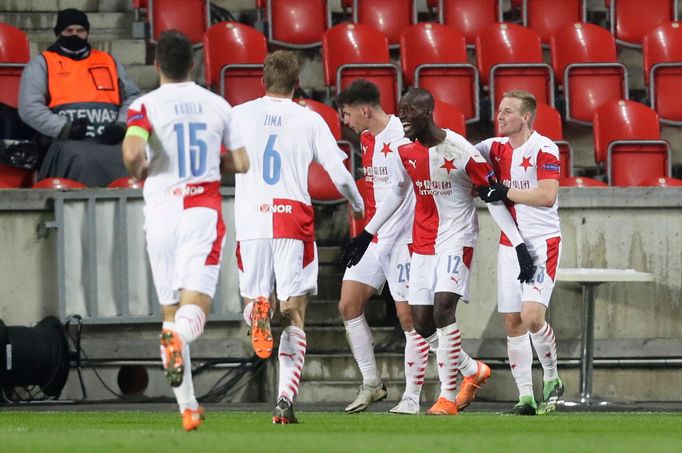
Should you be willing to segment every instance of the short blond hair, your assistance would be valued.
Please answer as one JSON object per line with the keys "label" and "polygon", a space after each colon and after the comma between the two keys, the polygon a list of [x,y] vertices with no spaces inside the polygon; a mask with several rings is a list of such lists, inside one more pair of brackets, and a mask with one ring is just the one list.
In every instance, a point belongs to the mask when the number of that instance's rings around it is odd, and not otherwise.
{"label": "short blond hair", "polygon": [[524,114],[530,112],[531,116],[530,122],[531,126],[535,119],[536,115],[537,103],[536,99],[533,94],[527,91],[523,90],[512,90],[504,93],[503,98],[515,98],[521,100],[521,113]]}
{"label": "short blond hair", "polygon": [[284,50],[278,50],[268,55],[264,62],[263,77],[266,91],[277,94],[285,95],[290,93],[296,88],[299,78],[299,63],[297,57],[293,52]]}

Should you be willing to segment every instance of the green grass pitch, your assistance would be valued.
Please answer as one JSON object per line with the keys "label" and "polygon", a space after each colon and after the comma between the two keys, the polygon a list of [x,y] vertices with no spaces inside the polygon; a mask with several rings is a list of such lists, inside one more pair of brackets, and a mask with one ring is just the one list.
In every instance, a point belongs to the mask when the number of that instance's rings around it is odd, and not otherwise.
{"label": "green grass pitch", "polygon": [[272,425],[268,413],[208,412],[206,421],[197,432],[186,433],[181,429],[179,414],[166,412],[35,412],[0,410],[0,452],[32,452],[85,451],[94,453],[132,451],[167,452],[179,451],[280,452],[485,452],[555,452],[559,451],[622,452],[626,451],[653,453],[682,451],[682,413],[567,413],[541,417],[505,417],[489,413],[465,413],[455,417],[399,416],[377,413],[349,415],[337,413],[302,412],[298,414],[301,423],[297,425]]}

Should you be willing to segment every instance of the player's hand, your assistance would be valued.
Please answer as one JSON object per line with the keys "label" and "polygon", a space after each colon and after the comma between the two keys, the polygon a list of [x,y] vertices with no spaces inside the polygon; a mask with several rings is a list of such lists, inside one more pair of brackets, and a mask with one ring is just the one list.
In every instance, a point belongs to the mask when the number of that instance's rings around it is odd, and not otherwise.
{"label": "player's hand", "polygon": [[522,283],[530,283],[533,281],[536,268],[530,255],[525,243],[521,243],[515,247],[519,264],[520,272],[518,276],[518,280]]}
{"label": "player's hand", "polygon": [[507,200],[507,195],[509,188],[505,186],[491,177],[488,182],[489,182],[489,186],[480,186],[476,189],[480,198],[487,203],[499,201],[503,201]]}
{"label": "player's hand", "polygon": [[360,234],[350,240],[345,246],[340,260],[343,265],[349,268],[357,264],[358,264],[368,247],[373,238],[372,234],[363,229]]}
{"label": "player's hand", "polygon": [[364,209],[362,209],[359,211],[352,210],[352,214],[353,218],[359,220],[364,218],[365,217],[365,213]]}

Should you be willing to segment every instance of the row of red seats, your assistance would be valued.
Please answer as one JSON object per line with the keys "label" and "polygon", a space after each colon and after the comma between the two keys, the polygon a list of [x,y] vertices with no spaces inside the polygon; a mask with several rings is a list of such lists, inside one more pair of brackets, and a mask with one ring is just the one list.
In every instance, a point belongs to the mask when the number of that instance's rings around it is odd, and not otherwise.
{"label": "row of red seats", "polygon": [[[85,189],[87,186],[77,181],[66,178],[47,178],[34,183],[35,172],[9,166],[4,164],[0,164],[0,189],[30,188],[53,189]],[[130,177],[124,177],[113,181],[107,186],[110,188],[142,189],[144,181],[138,181]]]}

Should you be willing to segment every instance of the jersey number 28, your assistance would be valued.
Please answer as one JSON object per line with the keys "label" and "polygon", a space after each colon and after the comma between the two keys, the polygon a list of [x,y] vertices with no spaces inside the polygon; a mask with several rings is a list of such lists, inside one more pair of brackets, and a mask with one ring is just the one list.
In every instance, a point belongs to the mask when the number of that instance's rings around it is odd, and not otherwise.
{"label": "jersey number 28", "polygon": [[[179,177],[183,178],[187,176],[187,154],[189,154],[189,171],[193,177],[198,177],[206,173],[207,167],[207,145],[205,140],[199,137],[199,133],[207,129],[207,123],[191,123],[185,124],[177,122],[174,126],[177,140]],[[189,150],[187,153],[185,137],[186,129],[189,129]]]}

